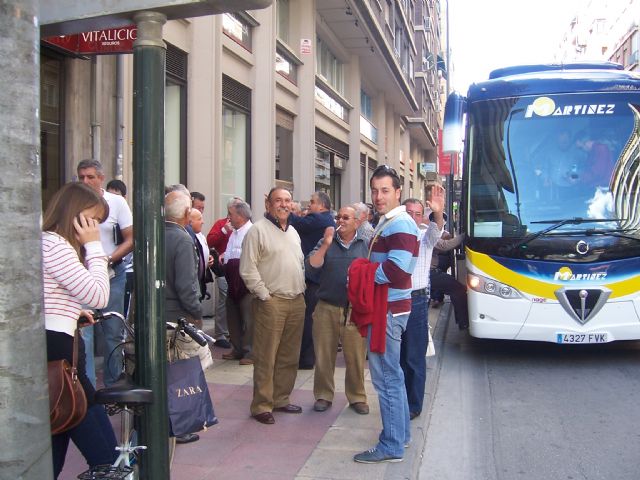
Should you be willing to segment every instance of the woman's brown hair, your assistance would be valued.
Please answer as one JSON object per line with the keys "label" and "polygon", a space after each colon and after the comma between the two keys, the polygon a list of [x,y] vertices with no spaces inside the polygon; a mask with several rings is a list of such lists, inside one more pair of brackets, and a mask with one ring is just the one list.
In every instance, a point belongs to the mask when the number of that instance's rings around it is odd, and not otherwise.
{"label": "woman's brown hair", "polygon": [[73,182],[64,185],[59,191],[54,194],[44,214],[42,230],[45,231],[55,232],[67,240],[74,248],[78,254],[81,261],[84,261],[84,252],[81,244],[79,243],[73,221],[76,216],[86,209],[91,208],[97,205],[101,207],[102,211],[101,217],[98,221],[103,222],[108,217],[109,211],[109,207],[104,198],[87,185],[77,182]]}

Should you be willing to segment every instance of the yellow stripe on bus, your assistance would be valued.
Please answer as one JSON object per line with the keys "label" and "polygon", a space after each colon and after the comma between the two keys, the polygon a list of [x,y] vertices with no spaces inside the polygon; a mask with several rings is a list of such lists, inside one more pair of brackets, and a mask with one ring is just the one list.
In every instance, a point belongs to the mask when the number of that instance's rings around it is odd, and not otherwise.
{"label": "yellow stripe on bus", "polygon": [[[511,286],[523,292],[533,296],[551,299],[556,299],[554,292],[562,285],[541,281],[521,274],[507,268],[497,262],[487,255],[473,251],[466,247],[466,254],[468,261],[474,266],[481,270],[493,279]],[[610,298],[623,297],[638,292],[638,286],[640,283],[640,275],[632,278],[609,284],[602,284],[612,291]],[[567,282],[563,285],[570,286],[573,284]],[[573,286],[578,287],[578,282]]]}

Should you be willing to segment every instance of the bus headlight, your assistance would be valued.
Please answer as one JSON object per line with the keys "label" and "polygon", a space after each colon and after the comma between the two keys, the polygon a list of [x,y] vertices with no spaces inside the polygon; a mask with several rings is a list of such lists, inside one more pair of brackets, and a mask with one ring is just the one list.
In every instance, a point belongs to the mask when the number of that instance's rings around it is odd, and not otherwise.
{"label": "bus headlight", "polygon": [[515,299],[522,298],[521,294],[514,288],[508,285],[480,275],[469,273],[467,275],[467,283],[469,288],[477,292],[492,295],[506,299]]}

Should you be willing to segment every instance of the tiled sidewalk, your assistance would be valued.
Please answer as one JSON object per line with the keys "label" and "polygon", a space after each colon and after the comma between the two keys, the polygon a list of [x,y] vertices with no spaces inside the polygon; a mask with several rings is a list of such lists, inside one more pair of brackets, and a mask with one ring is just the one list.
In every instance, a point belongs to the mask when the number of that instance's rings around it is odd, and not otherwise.
{"label": "tiled sidewalk", "polygon": [[[344,391],[344,365],[342,354],[338,354],[335,383],[337,392],[332,407],[323,413],[313,411],[313,370],[299,370],[291,402],[302,406],[303,414],[274,413],[275,425],[263,425],[250,417],[249,408],[252,396],[252,366],[240,366],[237,361],[221,360],[221,354],[229,350],[214,348],[214,366],[205,373],[219,423],[201,434],[198,442],[177,446],[171,473],[172,480],[300,480],[318,479],[333,480],[412,478],[417,471],[426,433],[427,414],[412,422],[412,444],[407,451],[404,462],[396,464],[364,465],[353,462],[352,456],[375,445],[381,426],[377,397],[369,378],[369,371],[365,370],[366,388],[371,411],[369,415],[358,415],[348,407]],[[83,458],[71,444],[61,480],[72,480],[86,468]],[[448,315],[448,309],[430,311],[430,323],[434,328],[440,313]],[[429,385],[436,359],[428,359],[427,403],[429,401]]]}

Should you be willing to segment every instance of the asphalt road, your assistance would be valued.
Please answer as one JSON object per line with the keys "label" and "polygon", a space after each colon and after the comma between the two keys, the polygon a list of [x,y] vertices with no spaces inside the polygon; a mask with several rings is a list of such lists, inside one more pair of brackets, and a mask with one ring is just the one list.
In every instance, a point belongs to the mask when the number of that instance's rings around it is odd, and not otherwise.
{"label": "asphalt road", "polygon": [[426,444],[419,476],[419,480],[540,480],[545,479],[640,480],[640,341],[586,346],[562,346],[544,343],[478,340],[457,329],[450,319],[439,348],[441,366],[427,432]]}

